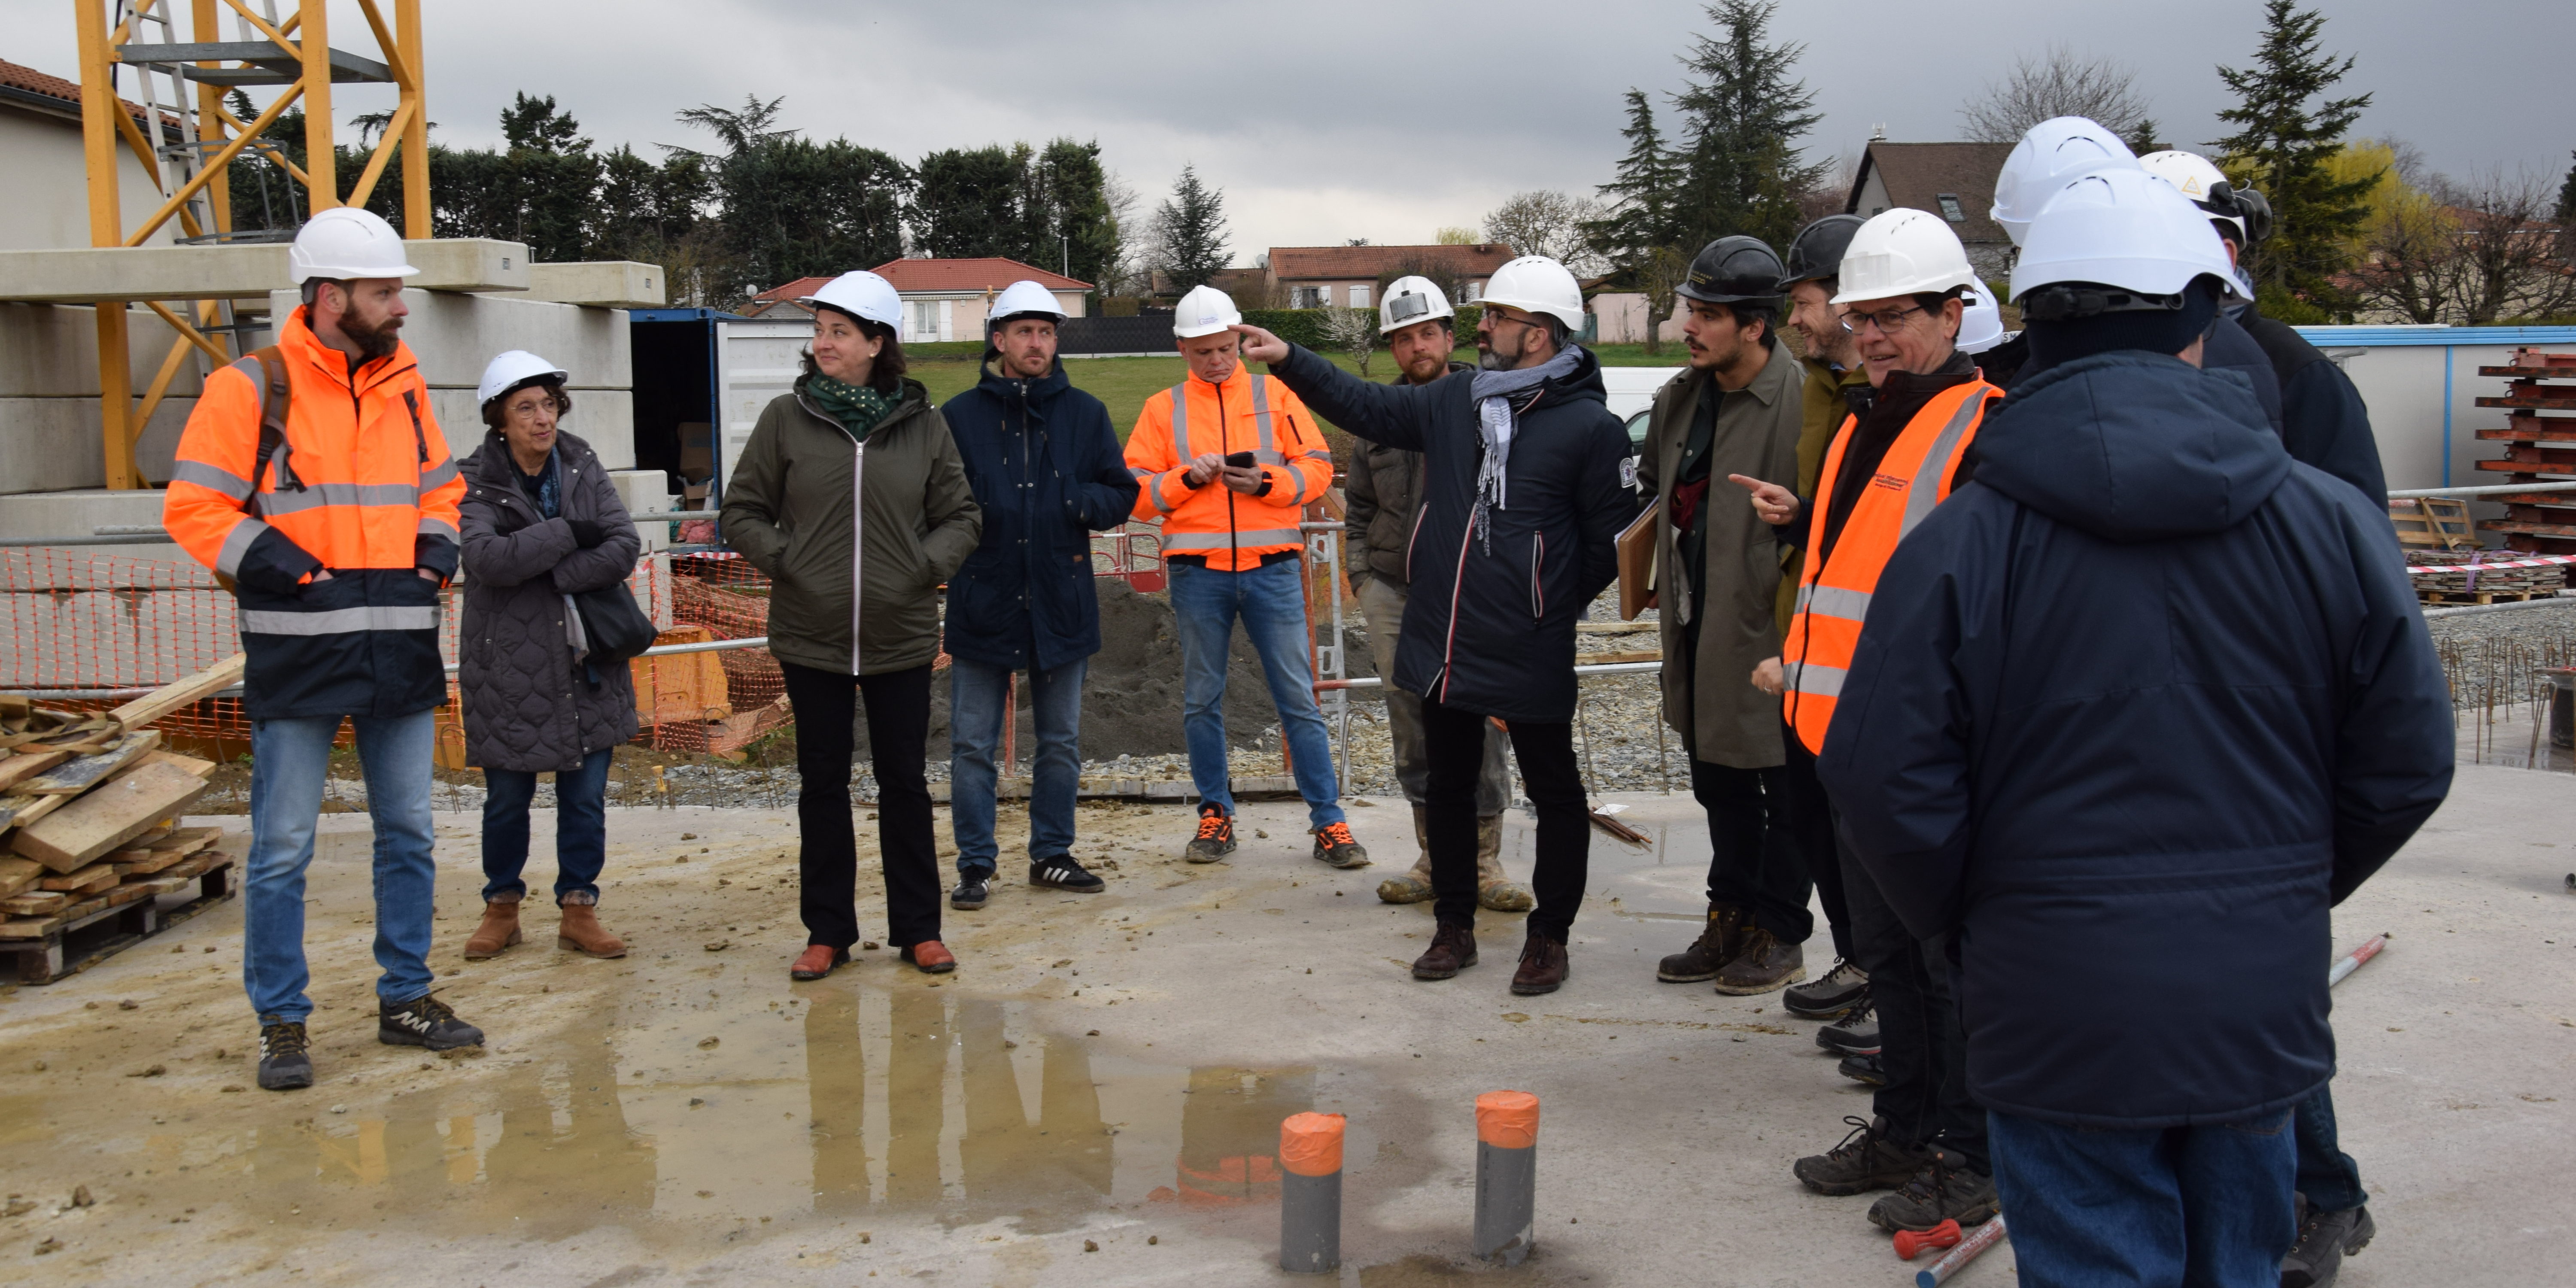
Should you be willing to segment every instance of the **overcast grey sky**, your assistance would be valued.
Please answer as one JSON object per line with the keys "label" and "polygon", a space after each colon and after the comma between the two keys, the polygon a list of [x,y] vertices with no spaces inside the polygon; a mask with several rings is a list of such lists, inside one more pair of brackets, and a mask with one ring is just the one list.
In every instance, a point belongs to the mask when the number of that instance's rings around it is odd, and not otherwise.
{"label": "overcast grey sky", "polygon": [[[713,145],[671,118],[680,107],[783,95],[785,122],[816,136],[844,135],[909,161],[936,148],[1069,136],[1093,140],[1150,209],[1186,161],[1223,189],[1238,263],[1275,244],[1426,241],[1438,225],[1474,225],[1509,192],[1540,187],[1590,192],[1619,156],[1622,91],[1676,89],[1689,37],[1709,29],[1699,4],[1668,1],[1419,5],[1344,2],[971,4],[788,0],[427,0],[428,87],[441,141],[460,147],[498,142],[497,113],[517,90],[553,94],[600,143]],[[1958,138],[1960,102],[2009,68],[2014,55],[2058,43],[2129,64],[2167,138],[2190,148],[2216,137],[2226,95],[2213,66],[2246,64],[2260,23],[2260,0],[2164,0],[2150,5],[2009,0],[1934,5],[1915,0],[1790,1],[1777,16],[1776,35],[1807,46],[1799,68],[1825,116],[1810,145],[1819,157],[1857,151],[1876,124],[1903,142]],[[2360,58],[2346,89],[2376,94],[2358,129],[2413,140],[2435,168],[2457,174],[2501,164],[2564,174],[2576,134],[2557,43],[2536,37],[2564,7],[2550,0],[2327,0],[2327,47]],[[60,0],[0,0],[0,58],[74,76],[72,6]],[[373,49],[355,0],[334,0],[335,45]],[[335,106],[342,117],[391,105],[390,88],[341,86]]]}

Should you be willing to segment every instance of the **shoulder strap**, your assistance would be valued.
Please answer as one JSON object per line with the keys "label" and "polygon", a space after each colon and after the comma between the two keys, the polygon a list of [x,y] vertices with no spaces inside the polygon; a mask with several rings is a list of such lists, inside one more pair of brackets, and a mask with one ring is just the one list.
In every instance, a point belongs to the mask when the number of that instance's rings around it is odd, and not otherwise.
{"label": "shoulder strap", "polygon": [[242,502],[245,513],[255,511],[262,477],[273,457],[277,460],[278,490],[302,491],[304,485],[293,475],[286,450],[286,426],[291,406],[291,385],[282,351],[274,345],[255,350],[252,355],[262,373],[260,434],[249,493]]}
{"label": "shoulder strap", "polygon": [[429,463],[424,431],[421,420],[419,403],[416,390],[404,389],[402,396],[408,410],[415,437],[418,462],[424,469]]}

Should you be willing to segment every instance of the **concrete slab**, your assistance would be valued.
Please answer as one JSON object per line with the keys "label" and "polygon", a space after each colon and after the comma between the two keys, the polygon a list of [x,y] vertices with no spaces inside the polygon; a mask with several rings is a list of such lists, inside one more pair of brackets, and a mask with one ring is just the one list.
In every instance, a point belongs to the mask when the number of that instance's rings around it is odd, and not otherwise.
{"label": "concrete slab", "polygon": [[[38,1204],[11,1227],[88,1283],[158,1287],[258,1279],[451,1285],[703,1282],[1237,1285],[1296,1282],[1275,1269],[1277,1120],[1307,1107],[1348,1113],[1342,1285],[1463,1284],[1473,1182],[1472,1096],[1509,1087],[1541,1096],[1537,1255],[1495,1282],[1522,1284],[1897,1284],[1909,1270],[1862,1218],[1870,1200],[1806,1194],[1788,1164],[1835,1142],[1868,1102],[1776,1002],[1654,982],[1651,963],[1696,933],[1707,832],[1686,797],[1621,797],[1655,846],[1641,853],[1599,836],[1568,988],[1542,999],[1507,993],[1517,919],[1485,915],[1485,962],[1446,984],[1415,983],[1401,969],[1429,934],[1427,910],[1378,904],[1372,888],[1410,860],[1409,814],[1395,801],[1350,809],[1377,868],[1337,873],[1309,861],[1298,805],[1246,805],[1243,849],[1221,866],[1178,863],[1190,816],[1183,806],[1086,805],[1079,849],[1111,882],[1095,897],[1030,890],[1011,863],[985,911],[945,914],[959,973],[925,978],[876,949],[822,983],[791,984],[784,965],[800,947],[791,814],[751,809],[616,811],[601,913],[634,947],[623,961],[590,961],[549,947],[552,910],[531,906],[529,943],[482,964],[457,956],[477,913],[476,817],[441,815],[436,967],[443,996],[491,1035],[483,1059],[441,1060],[374,1043],[367,835],[363,815],[326,815],[307,905],[320,1085],[292,1096],[249,1091],[252,1023],[240,997],[241,911],[232,904],[62,984],[0,995],[0,1106],[11,1129],[0,1184]],[[2576,943],[2561,875],[2576,864],[2576,801],[2553,776],[2465,765],[2450,803],[2398,861],[2336,913],[2338,944],[2393,930],[2391,947],[2337,990],[2343,1144],[2363,1165],[2381,1235],[2342,1271],[2345,1288],[2551,1282],[2576,1206],[2553,1176],[2576,1116],[2565,1073],[2576,1051]],[[1964,1288],[2011,1282],[2008,1247],[1956,1280]],[[862,863],[861,924],[882,933],[882,881]],[[1511,815],[1505,863],[1526,872],[1528,821]],[[531,881],[551,879],[542,814]],[[1002,846],[1016,855],[1025,824],[1006,810]]]}
{"label": "concrete slab", "polygon": [[[542,355],[569,372],[571,389],[627,389],[633,386],[631,346],[626,312],[504,296],[407,289],[403,297],[410,311],[402,336],[419,362],[423,377],[431,386],[475,388],[489,359],[506,350],[523,349]],[[276,317],[300,305],[298,295],[282,290],[270,298]]]}
{"label": "concrete slab", "polygon": [[[100,390],[97,356],[95,311],[87,306],[0,303],[0,397],[98,397]],[[142,308],[128,309],[130,391],[139,397],[156,375],[176,335],[158,316]],[[174,396],[194,397],[200,390],[207,359],[194,352],[180,367],[167,391]]]}
{"label": "concrete slab", "polygon": [[[573,412],[563,422],[563,428],[584,438],[611,471],[627,469],[633,464],[634,402],[631,390],[623,388],[607,389],[573,387],[569,390],[574,402]],[[473,386],[432,386],[431,405],[451,450],[461,457],[477,451],[487,432]]]}
{"label": "concrete slab", "polygon": [[[293,287],[286,244],[0,251],[0,300],[62,303],[108,300],[157,300],[255,297]],[[525,290],[530,285],[528,251],[523,244],[485,239],[445,239],[407,243],[406,258],[420,271],[409,283],[420,289],[456,292]]]}
{"label": "concrete slab", "polygon": [[618,308],[654,308],[665,304],[665,278],[661,266],[631,261],[568,262],[531,264],[527,298],[587,306]]}
{"label": "concrete slab", "polygon": [[[100,401],[94,397],[0,397],[0,484],[15,492],[44,492],[102,488],[106,483]],[[137,440],[136,460],[146,478],[167,479],[179,437],[196,398],[165,398]]]}

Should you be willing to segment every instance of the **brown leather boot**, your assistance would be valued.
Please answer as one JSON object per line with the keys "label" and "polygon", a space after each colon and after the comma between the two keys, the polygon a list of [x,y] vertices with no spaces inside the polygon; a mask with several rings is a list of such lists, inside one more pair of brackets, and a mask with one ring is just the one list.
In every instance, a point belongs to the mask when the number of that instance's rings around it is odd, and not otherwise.
{"label": "brown leather boot", "polygon": [[1538,995],[1555,992],[1571,973],[1566,944],[1548,939],[1540,930],[1532,929],[1528,935],[1519,964],[1511,984],[1511,992],[1517,995]]}
{"label": "brown leather boot", "polygon": [[1453,978],[1460,970],[1477,962],[1477,949],[1471,927],[1442,925],[1437,927],[1431,946],[1411,965],[1412,973],[1416,979],[1435,980]]}
{"label": "brown leather boot", "polygon": [[1658,979],[1667,982],[1702,982],[1717,978],[1722,968],[1740,952],[1745,940],[1747,910],[1737,905],[1711,903],[1703,932],[1685,952],[1662,957],[1657,974]]}
{"label": "brown leather boot", "polygon": [[482,961],[496,956],[506,948],[524,942],[518,916],[520,901],[519,895],[488,899],[481,923],[465,944],[464,956],[467,961]]}
{"label": "brown leather boot", "polygon": [[1501,816],[1497,815],[1479,818],[1477,859],[1479,903],[1489,910],[1505,912],[1527,912],[1535,907],[1535,898],[1529,887],[1509,879],[1499,861],[1502,826]]}
{"label": "brown leather boot", "polygon": [[595,907],[587,903],[567,902],[560,909],[558,948],[578,951],[594,958],[610,959],[623,957],[628,949],[624,941],[604,928],[597,919]]}
{"label": "brown leather boot", "polygon": [[1417,861],[1408,872],[1381,882],[1376,893],[1383,902],[1405,904],[1427,901],[1434,897],[1428,849],[1427,808],[1416,804],[1412,810],[1418,850]]}
{"label": "brown leather boot", "polygon": [[1781,943],[1769,930],[1756,927],[1745,934],[1739,952],[1716,974],[1715,992],[1732,995],[1756,995],[1780,989],[1805,979],[1802,946]]}

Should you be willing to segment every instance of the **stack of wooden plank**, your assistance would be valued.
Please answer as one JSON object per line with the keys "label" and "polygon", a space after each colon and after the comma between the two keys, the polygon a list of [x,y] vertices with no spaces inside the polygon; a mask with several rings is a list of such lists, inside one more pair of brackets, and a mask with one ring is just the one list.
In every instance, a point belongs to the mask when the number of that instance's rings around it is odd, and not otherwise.
{"label": "stack of wooden plank", "polygon": [[2430,603],[2495,603],[2554,596],[2565,583],[2564,566],[2490,568],[2485,563],[2524,557],[2517,551],[2439,550],[2416,548],[2405,553],[2410,564],[2439,570],[2410,574],[2420,600]]}

